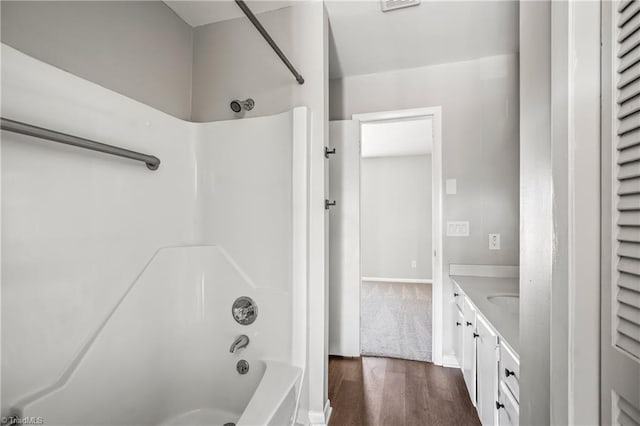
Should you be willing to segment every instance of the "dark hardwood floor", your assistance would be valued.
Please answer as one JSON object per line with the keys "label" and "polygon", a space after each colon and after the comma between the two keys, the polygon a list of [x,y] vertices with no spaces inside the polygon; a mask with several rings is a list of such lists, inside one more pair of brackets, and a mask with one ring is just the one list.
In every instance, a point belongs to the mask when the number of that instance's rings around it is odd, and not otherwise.
{"label": "dark hardwood floor", "polygon": [[406,426],[445,425],[480,425],[480,421],[470,399],[460,370],[435,366],[431,363],[378,357],[345,358],[339,357],[329,357],[329,397],[333,409],[330,420],[329,426],[363,425]]}

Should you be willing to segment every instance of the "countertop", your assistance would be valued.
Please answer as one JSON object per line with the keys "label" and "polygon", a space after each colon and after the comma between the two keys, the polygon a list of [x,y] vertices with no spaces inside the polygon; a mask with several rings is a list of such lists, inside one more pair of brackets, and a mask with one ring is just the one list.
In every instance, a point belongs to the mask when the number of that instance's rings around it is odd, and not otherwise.
{"label": "countertop", "polygon": [[451,279],[459,285],[461,289],[485,318],[496,330],[502,339],[505,340],[509,347],[519,354],[519,315],[508,312],[488,300],[487,296],[499,293],[514,293],[519,294],[519,280],[516,278],[495,278],[468,276],[451,276]]}

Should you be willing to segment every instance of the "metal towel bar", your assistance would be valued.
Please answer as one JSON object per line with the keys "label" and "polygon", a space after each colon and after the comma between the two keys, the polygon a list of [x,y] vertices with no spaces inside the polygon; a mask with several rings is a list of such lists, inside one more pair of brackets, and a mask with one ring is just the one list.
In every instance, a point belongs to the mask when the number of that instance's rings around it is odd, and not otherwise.
{"label": "metal towel bar", "polygon": [[154,156],[144,154],[118,147],[71,135],[4,118],[1,118],[0,128],[3,130],[48,140],[108,154],[144,162],[149,170],[157,170],[160,164],[160,159]]}

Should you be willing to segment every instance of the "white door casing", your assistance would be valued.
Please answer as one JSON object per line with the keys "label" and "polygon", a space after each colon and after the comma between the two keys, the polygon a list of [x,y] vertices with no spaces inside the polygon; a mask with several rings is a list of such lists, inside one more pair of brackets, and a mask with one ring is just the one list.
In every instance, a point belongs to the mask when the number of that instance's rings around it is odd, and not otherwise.
{"label": "white door casing", "polygon": [[[444,317],[443,282],[443,276],[442,251],[443,247],[442,214],[442,181],[442,110],[441,106],[431,107],[357,114],[352,114],[352,119],[360,121],[360,123],[414,118],[431,118],[433,131],[432,140],[432,248],[433,252],[432,263],[432,349],[433,363],[437,365],[455,365],[455,357],[452,353],[445,357],[443,351]],[[451,361],[444,361],[451,358]]]}

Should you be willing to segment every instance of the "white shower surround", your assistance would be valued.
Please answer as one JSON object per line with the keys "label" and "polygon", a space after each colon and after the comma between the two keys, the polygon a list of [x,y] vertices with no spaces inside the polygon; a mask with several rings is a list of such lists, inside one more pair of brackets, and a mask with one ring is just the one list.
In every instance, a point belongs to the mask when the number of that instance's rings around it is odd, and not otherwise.
{"label": "white shower surround", "polygon": [[[79,373],[85,361],[76,358],[156,252],[165,247],[194,254],[193,245],[220,245],[199,250],[222,250],[255,289],[281,293],[268,304],[280,314],[274,317],[261,314],[255,326],[264,328],[250,344],[256,369],[266,368],[265,379],[269,378],[269,361],[304,369],[306,356],[308,110],[302,107],[274,116],[214,123],[191,123],[176,118],[43,63],[2,44],[2,116],[159,156],[162,162],[158,171],[153,172],[136,162],[4,132],[2,140],[2,338],[2,415],[17,401],[63,379],[75,358]],[[190,260],[192,269],[184,269],[185,293],[200,286],[215,294],[227,294],[231,285],[208,271],[206,285],[190,276],[211,267],[197,255]],[[225,329],[225,335],[204,335],[222,354],[241,329]],[[126,323],[136,311],[141,322],[148,307],[141,298],[135,308],[129,307],[129,317],[117,309],[112,318]],[[191,315],[214,308],[201,301],[187,309]],[[156,281],[169,291],[175,283],[175,271],[159,275],[174,278],[174,282]],[[222,318],[230,319],[230,306],[223,309]],[[175,311],[162,321],[181,318]],[[270,337],[284,333],[286,341]],[[107,322],[103,333],[114,327]],[[225,379],[229,394],[235,393]],[[72,376],[65,386],[74,385]]]}

